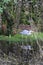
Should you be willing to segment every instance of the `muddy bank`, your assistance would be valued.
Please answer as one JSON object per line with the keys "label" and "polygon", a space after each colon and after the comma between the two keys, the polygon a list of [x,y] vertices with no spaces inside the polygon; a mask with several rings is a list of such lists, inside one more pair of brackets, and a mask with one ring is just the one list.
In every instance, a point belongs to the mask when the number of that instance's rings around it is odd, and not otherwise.
{"label": "muddy bank", "polygon": [[[21,43],[23,42],[12,42],[4,41],[0,41],[0,48],[4,53],[9,54],[9,52],[15,53],[19,55],[20,50],[21,52],[21,46],[28,46],[29,48],[29,44],[33,49],[35,51],[39,50],[39,49],[35,40],[31,43],[31,41],[25,42]],[[18,53],[16,53],[17,51]],[[27,51],[28,51],[28,50],[27,49]]]}
{"label": "muddy bank", "polygon": [[[29,64],[32,65],[33,64],[33,65],[38,62],[37,61],[40,61],[40,53],[39,53],[39,49],[36,43],[36,41],[33,42],[33,44],[31,44],[30,42],[27,44],[18,43],[18,42],[17,43],[14,43],[14,42],[8,42],[8,41],[0,41],[0,63],[1,65],[5,65],[6,64],[6,65],[23,65],[24,64],[24,65],[29,65]],[[30,45],[31,46],[31,50],[29,50],[29,48],[26,47]],[[42,44],[43,42],[40,41]],[[36,60],[38,60],[36,61]],[[31,63],[33,63],[31,64]],[[39,63],[40,64],[40,63]]]}

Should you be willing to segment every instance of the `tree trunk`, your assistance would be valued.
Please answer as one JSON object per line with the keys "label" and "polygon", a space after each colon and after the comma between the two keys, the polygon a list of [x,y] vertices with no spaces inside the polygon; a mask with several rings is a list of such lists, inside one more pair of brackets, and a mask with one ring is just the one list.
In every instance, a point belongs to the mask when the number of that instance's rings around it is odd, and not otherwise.
{"label": "tree trunk", "polygon": [[19,24],[20,20],[19,22],[20,19],[20,15],[21,11],[22,0],[18,0],[18,2],[16,8],[16,28],[18,29]]}

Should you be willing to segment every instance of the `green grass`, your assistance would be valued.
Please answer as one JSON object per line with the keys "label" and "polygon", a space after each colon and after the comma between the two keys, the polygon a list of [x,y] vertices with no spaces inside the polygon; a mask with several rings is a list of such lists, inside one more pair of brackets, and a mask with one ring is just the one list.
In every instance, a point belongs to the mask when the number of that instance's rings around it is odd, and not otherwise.
{"label": "green grass", "polygon": [[[0,40],[11,41],[18,42],[23,41],[27,39],[29,40],[29,39],[33,40],[38,39],[43,40],[43,33],[37,33],[39,34],[35,33],[28,36],[26,35],[17,34],[13,36],[8,36],[0,35]],[[36,39],[35,37],[36,35]],[[34,37],[34,35],[35,35],[35,36]]]}

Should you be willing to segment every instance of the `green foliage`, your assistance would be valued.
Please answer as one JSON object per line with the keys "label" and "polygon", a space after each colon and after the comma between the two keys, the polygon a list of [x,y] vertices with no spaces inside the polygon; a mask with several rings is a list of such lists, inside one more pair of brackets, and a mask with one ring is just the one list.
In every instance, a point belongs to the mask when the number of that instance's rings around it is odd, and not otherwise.
{"label": "green foliage", "polygon": [[[37,9],[37,7],[39,8],[38,6],[36,6],[38,1],[37,0],[32,0],[30,1],[30,10],[29,10],[29,14],[26,15],[25,13],[25,6],[22,4],[22,8],[21,8],[22,10],[21,11],[20,23],[23,23],[23,24],[29,24],[28,20],[29,21],[29,17],[31,17],[34,21],[37,24],[38,23],[39,17],[40,14],[39,14],[39,9]],[[25,1],[25,0],[24,0]],[[36,7],[35,6],[36,6]],[[37,11],[38,10],[38,11]]]}
{"label": "green foliage", "polygon": [[0,3],[0,12],[2,16],[2,24],[6,22],[7,20],[7,30],[8,28],[7,33],[8,35],[11,34],[12,29],[12,25],[15,23],[13,23],[15,16],[16,18],[16,15],[14,11],[14,0],[2,0]]}
{"label": "green foliage", "polygon": [[33,19],[35,24],[38,24],[40,17],[41,13],[40,15],[41,11],[40,7],[37,3],[40,1],[36,0],[30,0],[33,2],[29,5],[31,5],[31,9],[29,13],[30,13],[30,17],[32,17],[32,19]]}
{"label": "green foliage", "polygon": [[12,0],[3,0],[4,3],[7,3],[11,1]]}
{"label": "green foliage", "polygon": [[14,0],[15,3],[17,3],[17,0]]}
{"label": "green foliage", "polygon": [[3,8],[0,7],[0,13],[4,12],[3,11]]}
{"label": "green foliage", "polygon": [[[37,4],[38,0],[31,0],[31,2],[29,4],[30,5],[30,8],[28,7],[29,9],[26,8],[26,5],[24,5],[23,0],[22,0],[22,3],[21,3],[21,11],[20,11],[20,17],[18,17],[19,14],[17,13],[17,10],[18,8],[17,8],[18,6],[17,6],[19,2],[18,0],[0,0],[0,12],[2,14],[2,24],[4,24],[7,21],[7,32],[9,34],[11,33],[14,22],[14,21],[18,21],[16,20],[16,14],[18,19],[19,19],[20,22],[20,25],[22,23],[22,24],[27,24],[30,25],[30,23],[29,23],[29,18],[32,18],[34,21],[36,25],[38,22],[40,22],[39,18],[40,19],[40,10],[41,8],[39,7],[39,5]],[[28,10],[28,14],[26,14],[26,11]],[[7,14],[4,13],[5,9]],[[26,0],[29,1],[29,0]],[[24,1],[25,2],[25,0]],[[29,10],[29,9],[31,9]],[[37,6],[36,6],[37,5]],[[38,9],[37,8],[38,8]],[[9,19],[9,20],[8,19]],[[18,23],[17,23],[18,24]]]}
{"label": "green foliage", "polygon": [[27,15],[26,15],[24,10],[22,10],[21,13],[20,19],[20,23],[30,25],[29,21],[28,23],[29,18],[29,14]]}

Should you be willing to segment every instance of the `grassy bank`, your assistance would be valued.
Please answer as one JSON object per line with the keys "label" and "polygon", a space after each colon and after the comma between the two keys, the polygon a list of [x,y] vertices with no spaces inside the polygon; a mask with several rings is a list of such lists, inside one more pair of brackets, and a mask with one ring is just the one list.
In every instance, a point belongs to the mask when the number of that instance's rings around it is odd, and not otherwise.
{"label": "grassy bank", "polygon": [[17,34],[13,36],[8,36],[0,35],[0,40],[8,41],[12,41],[16,42],[20,41],[18,42],[23,41],[28,39],[29,41],[29,39],[33,40],[38,39],[43,40],[43,33],[37,33],[39,34],[35,33],[34,34],[28,35],[29,36],[25,35]]}

